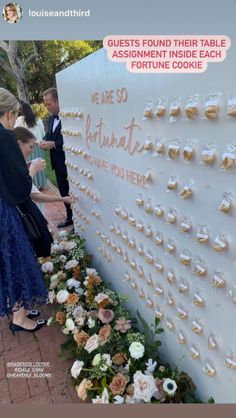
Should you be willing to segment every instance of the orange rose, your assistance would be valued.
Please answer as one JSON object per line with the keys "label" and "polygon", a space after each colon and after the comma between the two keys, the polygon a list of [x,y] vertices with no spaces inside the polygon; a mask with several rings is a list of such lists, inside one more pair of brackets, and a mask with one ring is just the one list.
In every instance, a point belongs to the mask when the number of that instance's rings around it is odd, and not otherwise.
{"label": "orange rose", "polygon": [[76,388],[76,389],[78,397],[83,401],[85,401],[86,400],[88,395],[87,392],[88,390],[92,388],[93,385],[91,381],[85,378],[84,378],[78,387],[77,385]]}
{"label": "orange rose", "polygon": [[102,279],[98,276],[88,276],[88,285],[99,285],[102,281]]}
{"label": "orange rose", "polygon": [[69,294],[69,297],[68,295],[66,303],[68,306],[76,304],[79,300],[79,296],[75,293],[71,293],[73,294]]}
{"label": "orange rose", "polygon": [[89,336],[86,332],[82,331],[74,335],[74,338],[78,346],[78,347],[85,346],[86,343],[89,338]]}
{"label": "orange rose", "polygon": [[125,363],[127,360],[127,358],[125,354],[123,353],[119,353],[115,354],[112,358],[112,362],[117,365],[121,365]]}
{"label": "orange rose", "polygon": [[112,329],[110,325],[107,324],[105,325],[100,329],[99,334],[99,340],[100,344],[104,344],[105,343],[109,340],[111,332]]}
{"label": "orange rose", "polygon": [[66,315],[65,312],[59,311],[56,314],[56,322],[57,322],[61,325],[63,325],[64,324],[66,319]]}
{"label": "orange rose", "polygon": [[109,306],[110,302],[109,298],[106,298],[104,299],[100,302],[98,306],[100,307],[98,308],[105,308],[108,304]]}
{"label": "orange rose", "polygon": [[117,375],[113,377],[112,381],[109,386],[110,389],[113,395],[119,395],[124,393],[125,389],[126,386],[128,382],[125,377],[120,373],[117,374]]}
{"label": "orange rose", "polygon": [[80,267],[78,264],[73,270],[73,277],[74,279],[78,279],[80,276]]}

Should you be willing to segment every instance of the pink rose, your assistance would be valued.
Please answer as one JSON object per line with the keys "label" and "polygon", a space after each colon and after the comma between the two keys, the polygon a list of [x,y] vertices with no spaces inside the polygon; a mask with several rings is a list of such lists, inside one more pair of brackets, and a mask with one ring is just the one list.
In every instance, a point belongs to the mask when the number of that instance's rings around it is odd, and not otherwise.
{"label": "pink rose", "polygon": [[98,317],[102,323],[109,323],[113,320],[114,316],[114,312],[111,310],[100,308],[98,312]]}
{"label": "pink rose", "polygon": [[128,320],[124,317],[120,317],[117,321],[116,319],[116,324],[114,328],[116,330],[121,332],[122,333],[126,333],[129,328],[130,330],[131,326],[131,320]]}

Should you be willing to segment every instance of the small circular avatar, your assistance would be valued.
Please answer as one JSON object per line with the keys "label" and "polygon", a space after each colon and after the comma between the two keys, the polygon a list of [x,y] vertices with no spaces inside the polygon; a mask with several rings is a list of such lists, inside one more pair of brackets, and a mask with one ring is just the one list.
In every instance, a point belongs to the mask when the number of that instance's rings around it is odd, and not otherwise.
{"label": "small circular avatar", "polygon": [[22,9],[20,5],[16,3],[9,3],[4,6],[2,14],[3,15],[3,19],[8,23],[13,24],[17,23],[21,20],[22,16]]}

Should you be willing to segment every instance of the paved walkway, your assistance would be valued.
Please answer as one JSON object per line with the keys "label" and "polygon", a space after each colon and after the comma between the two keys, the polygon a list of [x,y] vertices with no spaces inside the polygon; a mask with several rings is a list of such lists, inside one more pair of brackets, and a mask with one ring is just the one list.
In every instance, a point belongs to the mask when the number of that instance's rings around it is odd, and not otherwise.
{"label": "paved walkway", "polygon": [[[50,403],[75,403],[79,402],[75,390],[71,384],[70,371],[73,361],[60,357],[60,344],[67,339],[60,331],[60,326],[44,327],[35,334],[25,333],[17,333],[14,337],[9,329],[9,322],[8,318],[0,318],[0,403],[31,403],[38,402],[47,404]],[[13,362],[49,362],[49,365],[42,370],[37,370],[37,374],[44,373],[48,376],[34,378],[30,377],[17,378],[8,376],[15,372]],[[57,223],[65,219],[64,205],[60,203],[45,204],[45,215],[49,222],[49,227],[55,231]],[[40,308],[43,318],[48,319],[53,309],[51,305],[47,305]],[[45,192],[50,193],[55,193],[48,188]]]}

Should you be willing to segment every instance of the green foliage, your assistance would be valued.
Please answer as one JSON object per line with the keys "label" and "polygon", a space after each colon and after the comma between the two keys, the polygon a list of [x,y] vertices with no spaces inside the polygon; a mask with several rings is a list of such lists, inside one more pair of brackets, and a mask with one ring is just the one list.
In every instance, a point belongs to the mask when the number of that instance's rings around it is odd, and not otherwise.
{"label": "green foliage", "polygon": [[[60,71],[97,50],[102,47],[102,41],[87,41],[83,40],[69,41],[63,41],[52,40],[48,41],[35,41],[34,43],[31,41],[18,41],[18,56],[21,61],[25,62],[29,56],[33,54],[36,48],[38,55],[32,59],[26,67],[25,80],[29,93],[31,103],[38,103],[42,102],[42,95],[44,90],[50,87],[56,86],[55,74]],[[4,71],[0,71],[0,83],[3,87],[7,88],[17,95],[16,83],[9,74]],[[0,57],[4,58],[8,64],[8,59],[6,53],[0,47]],[[44,113],[44,112],[40,110],[41,117]]]}
{"label": "green foliage", "polygon": [[50,160],[50,156],[49,151],[44,151],[44,157],[46,161],[46,176],[49,181],[55,186],[57,187],[57,183],[54,170],[52,169]]}
{"label": "green foliage", "polygon": [[32,108],[37,117],[43,120],[44,119],[49,116],[48,112],[43,103],[35,103],[31,105]]}

